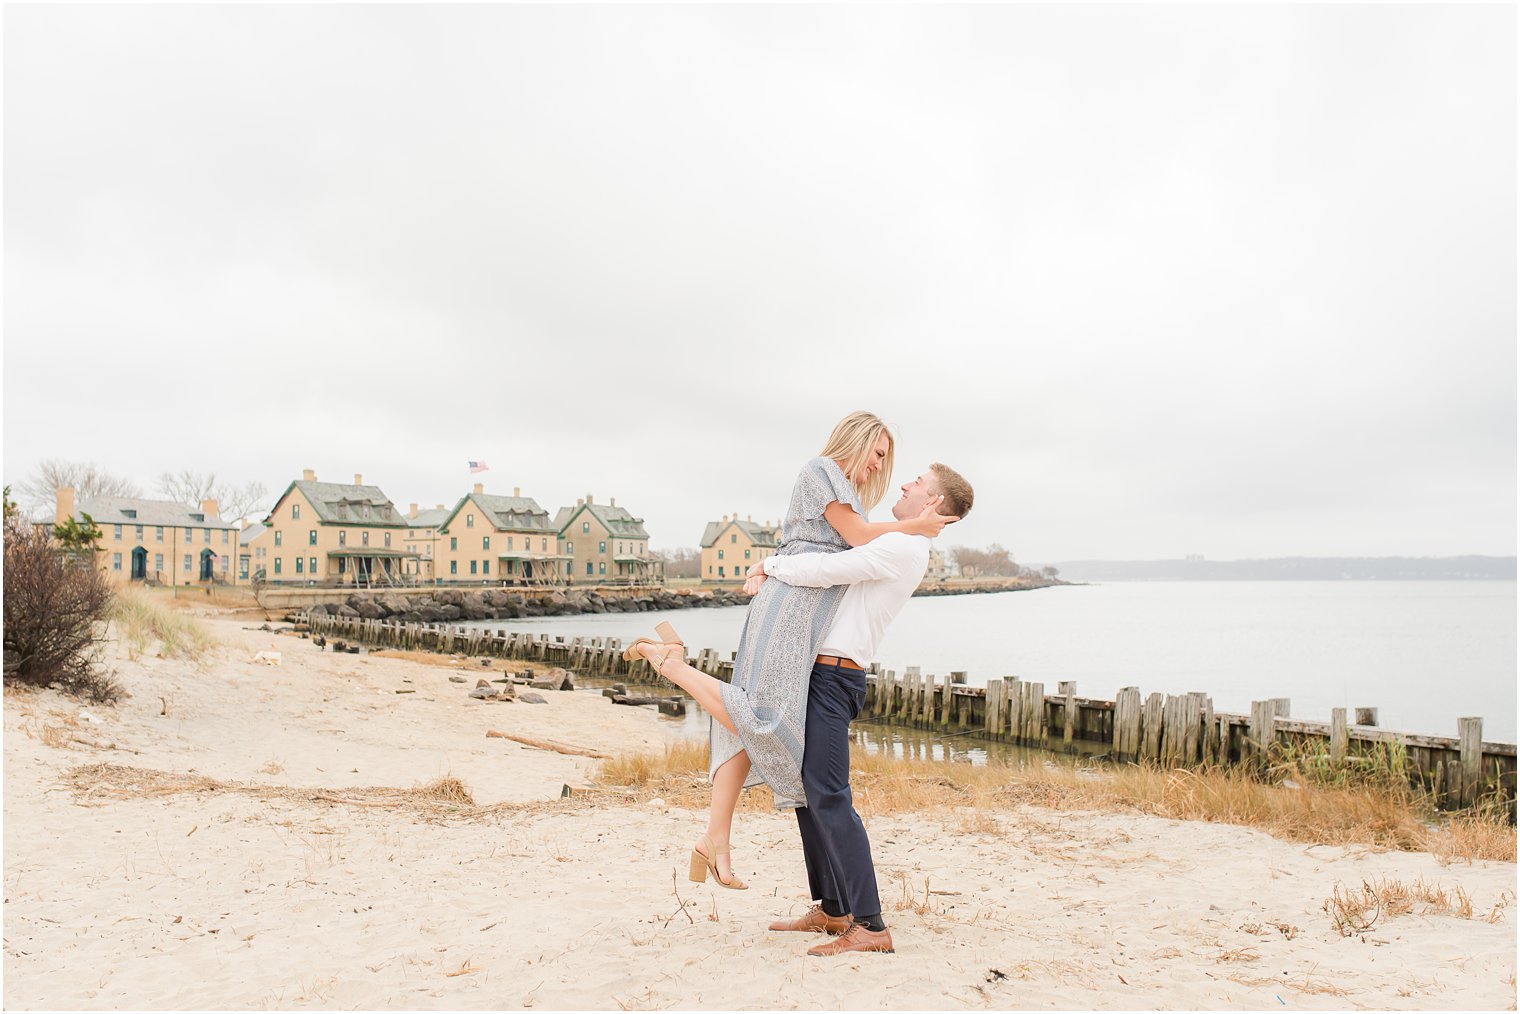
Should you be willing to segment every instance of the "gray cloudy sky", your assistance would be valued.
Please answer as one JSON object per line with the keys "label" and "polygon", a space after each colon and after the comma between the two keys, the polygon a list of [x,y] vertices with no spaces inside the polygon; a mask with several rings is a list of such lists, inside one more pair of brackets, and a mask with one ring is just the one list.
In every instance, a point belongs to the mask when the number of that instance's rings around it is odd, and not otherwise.
{"label": "gray cloudy sky", "polygon": [[946,542],[1006,543],[1023,560],[1516,552],[1516,10],[1511,6],[1447,7],[33,7],[8,7],[4,27],[5,479],[16,483],[42,458],[91,459],[139,481],[187,465],[280,489],[305,466],[338,481],[360,471],[399,504],[452,502],[469,488],[466,459],[489,460],[488,490],[520,486],[550,510],[590,491],[645,516],[656,546],[696,545],[704,521],[726,511],[776,516],[798,468],[846,410],[871,407],[899,430],[899,480],[942,458],[977,485],[977,510]]}

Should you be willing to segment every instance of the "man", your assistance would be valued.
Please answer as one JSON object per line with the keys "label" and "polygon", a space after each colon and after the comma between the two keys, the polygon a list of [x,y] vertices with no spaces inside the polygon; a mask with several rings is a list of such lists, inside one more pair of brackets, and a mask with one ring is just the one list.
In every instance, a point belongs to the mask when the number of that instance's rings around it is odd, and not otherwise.
{"label": "man", "polygon": [[[849,724],[862,710],[866,697],[865,668],[873,657],[885,629],[918,587],[927,569],[930,547],[924,536],[889,533],[847,552],[770,556],[749,569],[746,589],[754,593],[768,576],[802,587],[849,585],[815,659],[809,687],[802,772],[807,805],[796,809],[813,906],[802,918],[771,923],[770,930],[830,933],[838,938],[811,948],[808,955],[829,956],[852,951],[893,951],[892,937],[884,924],[867,834],[853,806],[849,780]],[[962,519],[972,507],[973,489],[959,473],[937,462],[915,480],[901,487],[902,495],[891,511],[901,521],[916,517],[932,497],[941,497],[938,513]]]}

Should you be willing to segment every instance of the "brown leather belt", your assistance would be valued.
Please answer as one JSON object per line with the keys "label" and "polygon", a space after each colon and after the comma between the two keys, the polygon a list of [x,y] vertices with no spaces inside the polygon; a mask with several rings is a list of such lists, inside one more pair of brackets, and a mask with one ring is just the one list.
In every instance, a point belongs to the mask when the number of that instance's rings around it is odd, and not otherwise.
{"label": "brown leather belt", "polygon": [[851,659],[836,656],[822,655],[818,655],[815,660],[815,664],[833,666],[864,671],[864,667],[859,665]]}

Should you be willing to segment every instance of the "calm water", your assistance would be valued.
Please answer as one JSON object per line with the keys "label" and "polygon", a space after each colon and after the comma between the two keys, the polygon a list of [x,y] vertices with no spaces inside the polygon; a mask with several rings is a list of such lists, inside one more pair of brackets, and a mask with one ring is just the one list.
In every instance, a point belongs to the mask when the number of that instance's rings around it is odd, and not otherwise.
{"label": "calm water", "polygon": [[[1455,735],[1458,716],[1483,716],[1485,740],[1516,741],[1516,582],[1130,582],[1053,588],[1024,592],[911,599],[880,646],[881,662],[891,670],[914,664],[936,674],[963,669],[974,686],[1004,675],[1043,681],[1051,692],[1060,680],[1075,680],[1081,696],[1112,697],[1121,686],[1136,685],[1143,693],[1203,691],[1212,695],[1216,709],[1245,712],[1254,698],[1290,697],[1295,718],[1328,720],[1331,707],[1377,706],[1382,727],[1429,734]],[[656,621],[670,619],[694,653],[705,646],[728,653],[737,645],[746,609],[734,607],[657,613],[589,615],[478,623],[492,629],[527,630],[555,635],[632,637],[650,634]]]}

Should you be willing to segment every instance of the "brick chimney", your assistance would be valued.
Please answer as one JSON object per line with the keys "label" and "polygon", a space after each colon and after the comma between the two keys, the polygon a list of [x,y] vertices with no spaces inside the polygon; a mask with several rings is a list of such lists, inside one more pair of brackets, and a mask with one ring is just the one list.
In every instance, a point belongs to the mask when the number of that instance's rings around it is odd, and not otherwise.
{"label": "brick chimney", "polygon": [[609,506],[616,507],[616,501],[614,496],[609,499]]}
{"label": "brick chimney", "polygon": [[588,492],[585,499],[585,503],[589,505],[593,503],[594,499],[592,494]]}
{"label": "brick chimney", "polygon": [[310,469],[304,469],[302,476],[303,481],[316,481],[316,473]]}
{"label": "brick chimney", "polygon": [[514,485],[513,490],[513,497],[521,497],[521,488]]}
{"label": "brick chimney", "polygon": [[408,517],[415,518],[418,514],[419,508],[417,503],[414,502],[409,505]]}
{"label": "brick chimney", "polygon": [[73,517],[75,509],[75,490],[71,487],[59,487],[56,492],[57,496],[55,523],[62,524]]}
{"label": "brick chimney", "polygon": [[212,497],[201,501],[201,511],[207,519],[219,517],[218,506],[218,501]]}
{"label": "brick chimney", "polygon": [[721,523],[725,524],[729,522],[729,517],[726,513],[721,516]]}
{"label": "brick chimney", "polygon": [[358,473],[354,473],[354,485],[359,486],[363,485],[362,474]]}
{"label": "brick chimney", "polygon": [[579,498],[578,498],[576,502],[576,507],[579,508],[583,506],[585,501]]}
{"label": "brick chimney", "polygon": [[438,503],[435,509],[445,509],[445,505],[442,503]]}
{"label": "brick chimney", "polygon": [[473,494],[483,494],[484,490],[482,483],[475,483],[473,487]]}
{"label": "brick chimney", "polygon": [[248,518],[244,517],[245,518],[240,519],[240,530],[245,530],[249,527],[251,523]]}

